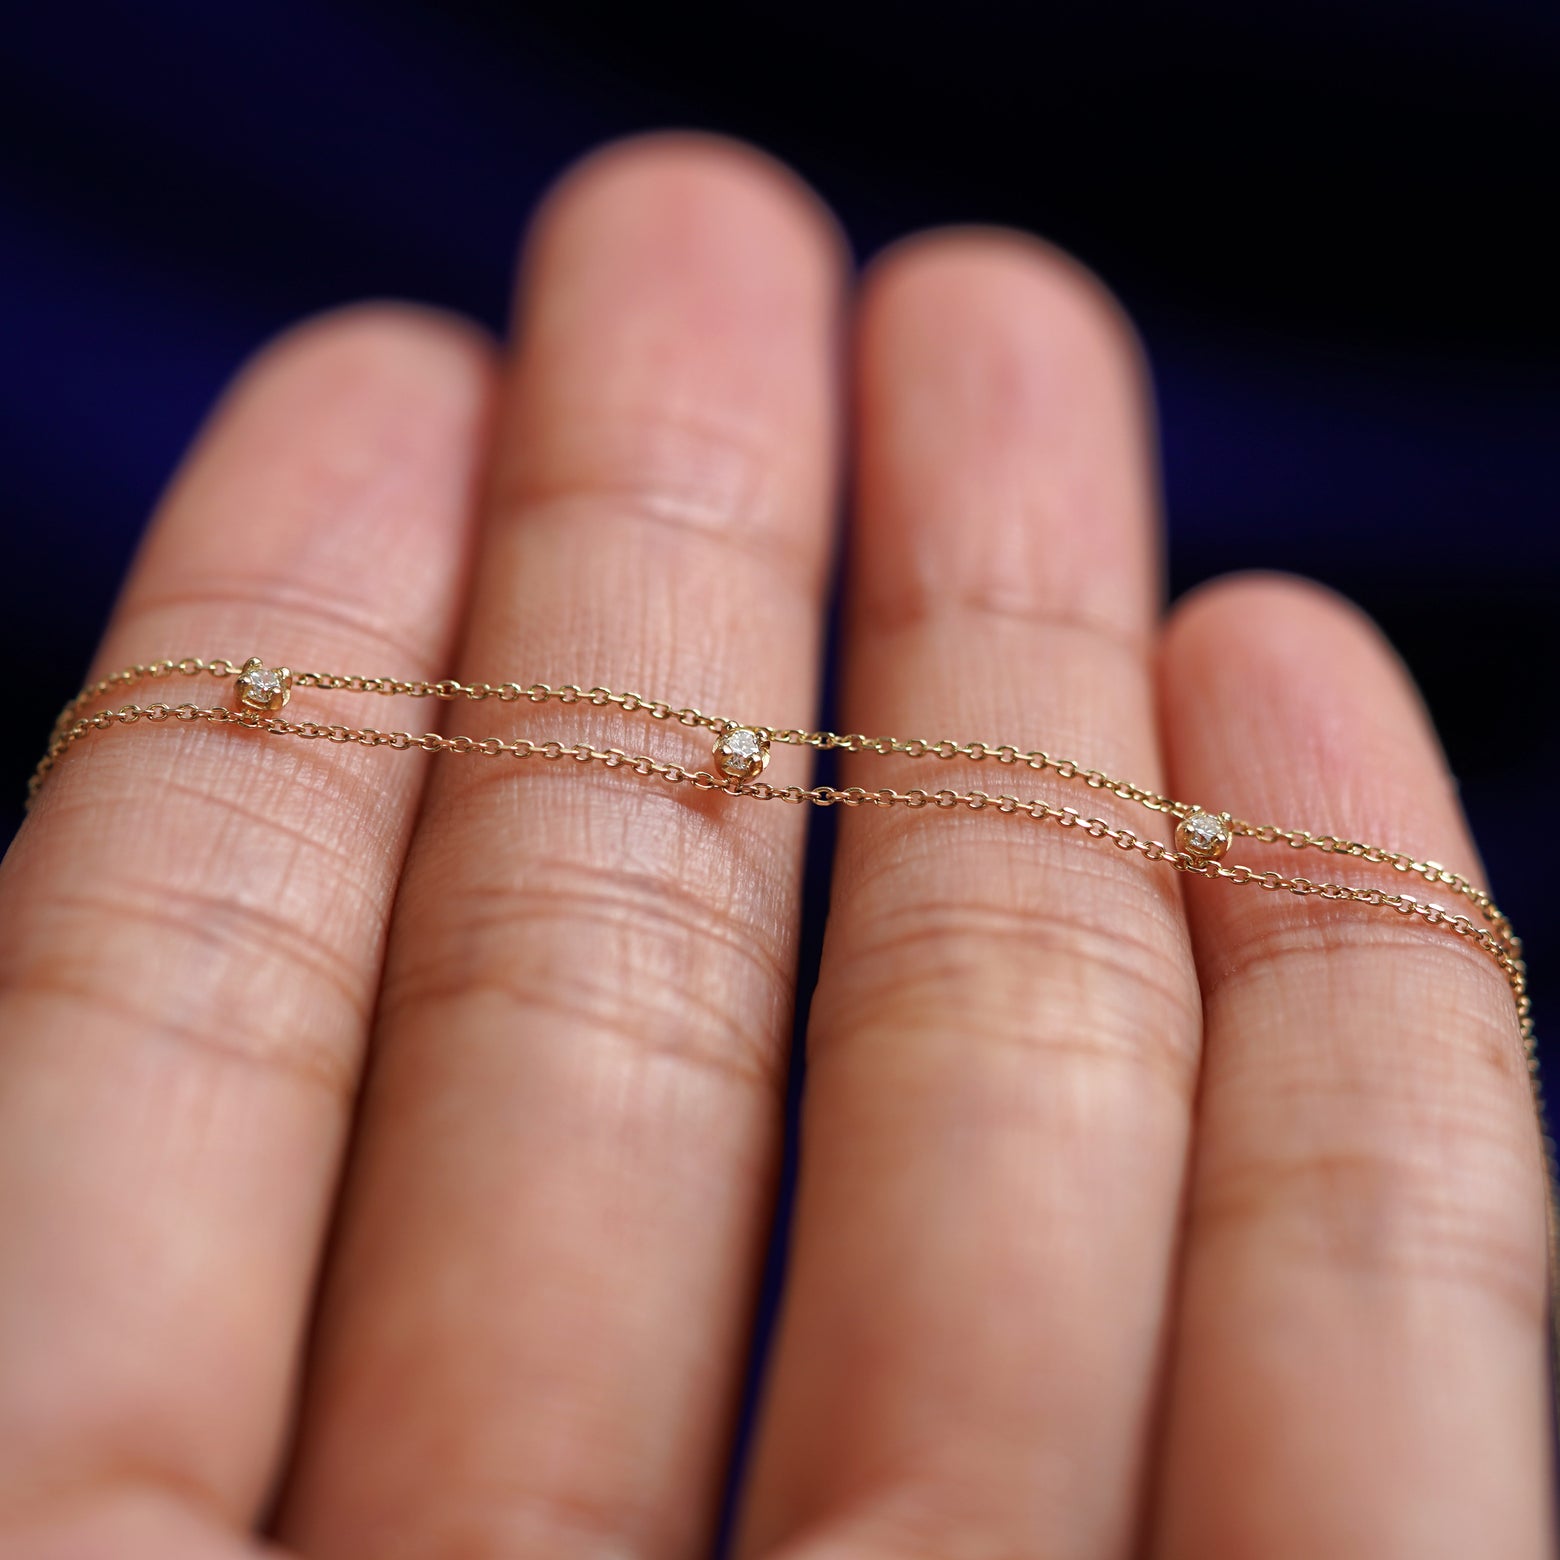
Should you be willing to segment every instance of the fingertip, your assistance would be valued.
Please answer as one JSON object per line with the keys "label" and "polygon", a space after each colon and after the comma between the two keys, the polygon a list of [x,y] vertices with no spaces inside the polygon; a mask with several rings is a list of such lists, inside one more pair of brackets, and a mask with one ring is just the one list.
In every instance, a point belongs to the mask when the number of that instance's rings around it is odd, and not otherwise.
{"label": "fingertip", "polygon": [[1253,569],[1229,572],[1193,586],[1172,605],[1166,634],[1215,634],[1248,618],[1264,619],[1270,615],[1356,634],[1365,633],[1382,639],[1379,631],[1362,607],[1342,593],[1310,577],[1285,571]]}
{"label": "fingertip", "polygon": [[850,246],[841,223],[824,200],[794,168],[748,142],[712,132],[678,129],[629,136],[602,144],[568,167],[539,201],[527,238],[525,271],[534,263],[534,255],[572,229],[621,228],[624,213],[656,208],[676,212],[695,226],[714,220],[758,250],[771,251],[778,245],[785,260],[802,263],[833,282],[850,266]]}
{"label": "fingertip", "polygon": [[862,277],[863,329],[870,335],[883,321],[915,311],[932,320],[969,309],[1005,317],[1016,327],[1048,337],[1052,352],[1068,359],[1082,358],[1107,363],[1129,381],[1133,395],[1146,395],[1151,376],[1141,336],[1121,300],[1094,271],[1072,254],[1038,235],[1006,226],[971,223],[927,229],[894,242],[874,256]]}
{"label": "fingertip", "polygon": [[260,347],[236,373],[230,397],[288,399],[301,392],[333,402],[407,392],[422,400],[441,393],[469,399],[475,385],[486,386],[493,376],[496,353],[492,338],[479,324],[454,312],[406,301],[384,299],[359,302],[323,311],[288,327]]}
{"label": "fingertip", "polygon": [[1180,687],[1238,676],[1250,690],[1251,699],[1299,704],[1310,710],[1313,726],[1319,717],[1315,707],[1363,698],[1382,702],[1396,712],[1411,710],[1425,738],[1432,741],[1429,718],[1413,675],[1379,625],[1357,602],[1317,580],[1283,571],[1244,571],[1221,576],[1192,588],[1174,604],[1165,627],[1160,658],[1161,681],[1168,698]]}
{"label": "fingertip", "polygon": [[1217,791],[1224,776],[1220,801],[1239,814],[1302,818],[1313,831],[1387,842],[1433,858],[1475,861],[1456,792],[1431,716],[1410,670],[1377,624],[1359,605],[1331,588],[1304,577],[1275,572],[1232,574],[1201,585],[1177,601],[1166,624],[1157,665],[1162,729],[1169,766],[1183,792]]}
{"label": "fingertip", "polygon": [[905,240],[875,260],[864,280],[857,345],[857,551],[871,547],[878,559],[856,595],[858,614],[879,618],[960,602],[1021,616],[1089,623],[1138,649],[1157,624],[1162,590],[1156,466],[1141,351],[1119,305],[1076,261],[1029,235],[1004,229],[964,227],[930,231]]}

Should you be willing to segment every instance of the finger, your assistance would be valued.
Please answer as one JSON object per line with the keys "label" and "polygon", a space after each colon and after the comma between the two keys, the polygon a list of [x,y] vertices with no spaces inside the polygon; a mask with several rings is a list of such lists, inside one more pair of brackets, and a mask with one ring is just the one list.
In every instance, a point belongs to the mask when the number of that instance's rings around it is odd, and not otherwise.
{"label": "finger", "polygon": [[[1184,1153],[1198,1036],[1198,999],[1172,874],[1140,857],[1041,823],[997,814],[863,810],[843,818],[821,977],[812,1008],[803,1161],[788,1291],[742,1553],[890,1555],[1121,1554],[1130,1536]],[[1041,745],[1147,784],[1158,772],[1146,654],[1157,599],[1153,507],[1136,357],[1114,307],[1070,263],[1019,238],[955,234],[918,242],[892,256],[870,285],[859,339],[861,508],[851,563],[846,711],[853,730]],[[1026,792],[1124,817],[1129,804],[1022,769],[869,756],[850,769],[856,783]]]}
{"label": "finger", "polygon": [[[0,873],[0,1550],[8,1556],[103,1553],[129,1557],[193,1553],[219,1521],[247,1527],[273,1476],[306,1305],[343,1142],[392,896],[420,785],[420,766],[368,751],[171,722],[95,734],[52,773]],[[376,308],[308,326],[265,355],[226,401],[150,531],[95,670],[193,653],[350,671],[389,662],[431,675],[449,653],[487,385],[486,351],[472,334],[426,314]],[[233,687],[205,679],[132,692],[143,700],[222,702]],[[322,713],[321,695],[298,691],[290,711]]]}
{"label": "finger", "polygon": [[[1169,1556],[1535,1556],[1551,1553],[1545,1353],[1544,1217],[1540,1146],[1511,992],[1494,960],[1461,939],[1382,909],[1194,881],[1189,894],[1207,1008],[1206,1058],[1164,1470],[1159,1552]],[[1298,581],[1238,580],[1201,592],[1176,613],[1164,652],[1163,713],[1178,792],[1251,818],[1385,845],[1469,871],[1477,862],[1436,744],[1399,664],[1357,612]],[[1346,858],[1236,842],[1230,861],[1411,894],[1479,915],[1445,890]]]}
{"label": "finger", "polygon": [[[461,1553],[686,1555],[705,1542],[720,1477],[775,1165],[796,948],[802,809],[732,799],[590,766],[450,761],[436,779],[403,892],[362,1139],[323,1326],[302,1448],[282,1530],[311,1556]],[[812,200],[756,155],[713,141],[673,136],[616,148],[588,162],[546,206],[529,248],[507,414],[465,665],[473,677],[601,684],[763,720],[802,720],[811,702],[830,509],[836,243]],[[699,768],[711,764],[710,735],[608,709],[506,706],[525,737],[649,750]]]}

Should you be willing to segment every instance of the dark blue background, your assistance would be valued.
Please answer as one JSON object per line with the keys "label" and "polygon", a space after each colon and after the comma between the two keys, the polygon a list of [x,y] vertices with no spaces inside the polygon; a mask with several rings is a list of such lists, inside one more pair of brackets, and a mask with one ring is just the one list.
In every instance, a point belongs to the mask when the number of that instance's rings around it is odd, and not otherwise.
{"label": "dark blue background", "polygon": [[1555,999],[1554,725],[1539,709],[1551,675],[1560,550],[1550,493],[1559,397],[1551,240],[1560,7],[1480,0],[1147,8],[932,3],[636,6],[273,0],[34,4],[7,24],[0,55],[0,471],[5,513],[0,635],[12,711],[0,740],[0,829],[16,821],[25,778],[57,705],[73,692],[137,531],[203,412],[241,358],[298,315],[363,295],[411,295],[502,325],[515,240],[533,199],[570,159],[602,139],[637,128],[690,123],[752,136],[795,163],[836,206],[862,256],[922,223],[970,219],[1019,222],[1072,247],[1119,290],[1143,328],[1158,380],[1175,588],[1233,566],[1293,567],[1352,593],[1391,631],[1427,691],[1499,894],[1530,945],[1541,1029]]}
{"label": "dark blue background", "polygon": [[55,707],[74,689],[134,538],[205,408],[242,357],[299,314],[368,294],[428,298],[501,326],[517,234],[537,193],[582,149],[637,127],[693,123],[751,135],[793,160],[840,210],[861,255],[925,222],[984,218],[1022,223],[1069,245],[1109,278],[1140,320],[1158,377],[1175,588],[1232,566],[1275,565],[1314,574],[1360,598],[1401,644],[1441,724],[1495,883],[1530,945],[1541,1008],[1556,929],[1554,851],[1545,841],[1559,743],[1539,704],[1549,676],[1560,546],[1551,497],[1560,396],[1552,286],[1557,256],[1541,220],[1553,204],[1560,9],[1546,3],[1195,5],[1175,10],[928,4],[616,6],[265,0],[151,0],[124,6],[40,5],[8,26],[0,62],[0,457],[6,552],[0,587],[0,643],[23,714],[0,737],[2,821],[15,822],[24,777]]}

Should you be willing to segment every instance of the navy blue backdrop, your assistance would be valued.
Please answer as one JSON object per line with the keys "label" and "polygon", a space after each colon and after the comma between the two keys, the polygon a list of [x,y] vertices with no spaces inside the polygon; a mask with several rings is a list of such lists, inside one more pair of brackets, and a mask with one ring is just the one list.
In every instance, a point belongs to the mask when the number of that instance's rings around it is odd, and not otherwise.
{"label": "navy blue backdrop", "polygon": [[16,824],[25,777],[56,708],[74,689],[137,532],[203,412],[241,358],[297,316],[365,294],[424,298],[501,326],[516,236],[532,200],[570,159],[604,138],[651,125],[702,125],[754,137],[796,164],[838,209],[860,255],[923,223],[970,219],[1013,221],[1058,239],[1103,273],[1138,317],[1157,373],[1175,589],[1232,566],[1267,565],[1308,572],[1356,596],[1392,633],[1428,692],[1499,895],[1530,944],[1541,1032],[1560,1004],[1554,985],[1556,851],[1548,842],[1559,743],[1539,704],[1550,675],[1560,553],[1552,506],[1552,432],[1560,423],[1553,251],[1544,233],[1560,71],[1560,7],[1495,0],[1312,0],[1302,8],[1208,0],[1172,9],[939,3],[639,6],[395,0],[93,0],[33,6],[8,22],[0,51],[0,479],[4,486],[0,636],[13,718],[0,731],[0,831]]}

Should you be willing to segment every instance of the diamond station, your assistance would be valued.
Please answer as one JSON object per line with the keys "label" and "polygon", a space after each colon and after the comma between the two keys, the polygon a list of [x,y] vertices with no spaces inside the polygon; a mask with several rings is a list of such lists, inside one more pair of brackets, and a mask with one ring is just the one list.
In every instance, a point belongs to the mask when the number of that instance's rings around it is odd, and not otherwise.
{"label": "diamond station", "polygon": [[735,779],[748,779],[762,772],[769,760],[769,743],[761,733],[751,728],[734,727],[721,735],[715,743],[714,755],[717,766],[725,777]]}
{"label": "diamond station", "polygon": [[1175,841],[1177,848],[1199,860],[1215,860],[1224,855],[1234,837],[1229,815],[1216,815],[1200,810],[1191,813],[1176,824]]}

